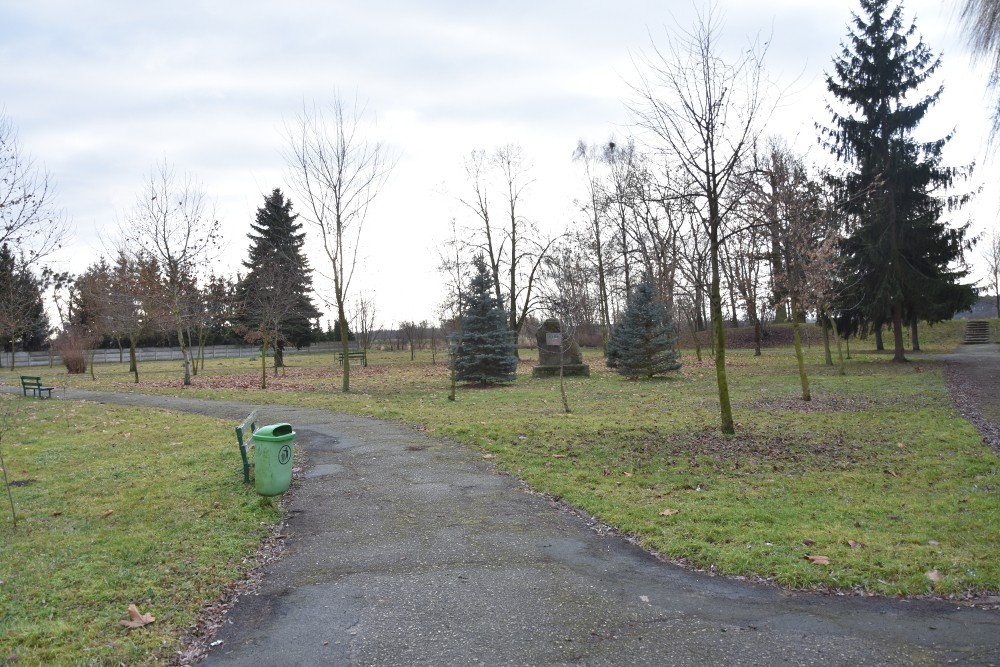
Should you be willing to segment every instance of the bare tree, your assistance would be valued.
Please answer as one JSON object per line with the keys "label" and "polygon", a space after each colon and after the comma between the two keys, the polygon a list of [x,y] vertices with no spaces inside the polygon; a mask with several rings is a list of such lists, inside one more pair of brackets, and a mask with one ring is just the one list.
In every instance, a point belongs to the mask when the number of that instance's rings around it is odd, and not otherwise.
{"label": "bare tree", "polygon": [[416,343],[418,336],[418,331],[419,325],[413,321],[404,321],[399,322],[399,331],[403,340],[405,340],[410,349],[411,361],[415,360],[415,355]]}
{"label": "bare tree", "polygon": [[55,192],[50,174],[43,169],[39,169],[20,144],[15,128],[4,110],[0,109],[0,245],[8,244],[24,255],[27,263],[32,264],[57,250],[68,236],[69,226],[62,211],[55,206]]}
{"label": "bare tree", "polygon": [[748,319],[754,329],[755,349],[755,356],[760,356],[762,342],[761,299],[764,283],[762,272],[763,260],[767,255],[770,239],[764,227],[749,223],[740,232],[731,237],[731,244],[724,249],[724,258],[732,288],[739,296]]}
{"label": "bare tree", "polygon": [[342,349],[344,355],[342,392],[350,392],[350,366],[347,362],[349,343],[347,301],[356,264],[359,240],[370,205],[383,187],[395,162],[381,142],[367,140],[363,135],[364,108],[355,104],[350,107],[336,94],[325,111],[318,106],[304,107],[293,126],[288,129],[286,159],[292,186],[307,209],[302,215],[318,234],[327,260],[337,309]]}
{"label": "bare tree", "polygon": [[240,308],[248,315],[247,320],[256,324],[255,328],[245,331],[244,336],[247,341],[261,344],[261,389],[267,389],[267,352],[270,347],[274,349],[274,375],[283,365],[281,358],[284,341],[282,326],[288,316],[297,310],[299,306],[296,296],[298,283],[293,273],[276,264],[271,264],[265,267],[258,267],[256,274],[261,283],[247,291],[247,302],[240,304]]}
{"label": "bare tree", "polygon": [[[543,239],[536,226],[521,213],[525,191],[533,181],[528,177],[529,165],[521,147],[515,144],[505,144],[489,154],[482,150],[472,152],[465,165],[473,191],[474,198],[458,200],[476,215],[479,221],[478,240],[472,245],[483,253],[493,277],[495,295],[499,302],[508,302],[509,330],[519,333],[527,316],[537,305],[536,282],[541,264],[555,239]],[[497,186],[501,193],[503,211],[498,219],[491,216],[489,197],[492,185]]]}
{"label": "bare tree", "polygon": [[112,269],[113,285],[110,297],[113,305],[112,316],[116,322],[114,327],[129,343],[129,369],[133,376],[134,384],[139,382],[138,359],[136,349],[139,341],[145,333],[155,327],[162,288],[159,279],[160,273],[155,261],[142,255],[134,256],[119,254]]}
{"label": "bare tree", "polygon": [[153,168],[133,207],[126,213],[121,227],[119,252],[136,259],[144,257],[155,261],[158,268],[173,332],[177,336],[183,358],[184,372],[184,385],[190,385],[193,361],[186,330],[187,301],[194,277],[218,253],[219,225],[197,180],[187,173],[178,179],[172,167],[165,161]]}
{"label": "bare tree", "polygon": [[720,249],[725,240],[726,224],[729,213],[725,197],[754,147],[763,110],[762,80],[766,45],[753,41],[732,61],[725,60],[720,53],[720,20],[715,6],[710,4],[700,15],[691,30],[676,29],[669,35],[669,46],[662,50],[653,44],[653,53],[637,66],[639,81],[632,87],[640,100],[631,108],[637,123],[658,139],[660,149],[683,176],[681,182],[692,186],[676,194],[686,196],[698,211],[708,239],[711,273],[710,304],[722,433],[735,434],[726,370],[725,337],[722,309]]}
{"label": "bare tree", "polygon": [[607,341],[610,334],[611,322],[609,303],[607,253],[608,197],[598,170],[607,145],[615,145],[611,142],[604,146],[589,146],[580,140],[572,158],[582,165],[586,182],[585,199],[577,203],[586,218],[586,229],[592,244],[592,252],[588,254],[595,266],[598,289],[598,301],[602,341],[602,354],[607,357]]}
{"label": "bare tree", "polygon": [[362,295],[355,299],[354,303],[352,324],[360,350],[367,351],[375,344],[382,327],[377,322],[377,312],[374,297]]}
{"label": "bare tree", "polygon": [[[989,87],[995,96],[1000,90],[1000,3],[996,0],[963,0],[960,11],[960,18],[975,57],[979,60],[986,62],[990,66]],[[1000,133],[1000,101],[996,101],[993,113],[993,121],[992,136],[994,140]]]}
{"label": "bare tree", "polygon": [[987,263],[988,275],[988,281],[993,291],[996,302],[997,317],[1000,318],[1000,230],[994,229],[990,235],[986,237],[982,254]]}

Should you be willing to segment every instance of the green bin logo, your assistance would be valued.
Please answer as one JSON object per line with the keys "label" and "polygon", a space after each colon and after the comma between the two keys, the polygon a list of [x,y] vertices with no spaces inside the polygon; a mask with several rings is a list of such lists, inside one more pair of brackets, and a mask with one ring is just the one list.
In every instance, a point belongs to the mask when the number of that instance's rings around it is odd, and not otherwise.
{"label": "green bin logo", "polygon": [[278,460],[280,464],[285,465],[290,461],[291,455],[291,449],[289,445],[285,444],[280,449],[278,455]]}

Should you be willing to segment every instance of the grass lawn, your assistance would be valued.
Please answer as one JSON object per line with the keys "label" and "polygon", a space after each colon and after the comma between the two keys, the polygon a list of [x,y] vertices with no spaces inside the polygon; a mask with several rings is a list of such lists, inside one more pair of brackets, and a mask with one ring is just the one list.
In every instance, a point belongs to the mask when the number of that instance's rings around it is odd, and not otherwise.
{"label": "grass lawn", "polygon": [[[215,601],[232,582],[242,577],[267,528],[281,513],[244,485],[231,423],[204,417],[81,402],[25,399],[0,394],[0,418],[5,426],[1,445],[18,521],[14,528],[6,493],[0,499],[0,664],[41,665],[163,663],[180,648],[180,637],[191,627],[203,605]],[[130,603],[157,619],[139,631],[121,627]]]}
{"label": "grass lawn", "polygon": [[[424,352],[412,363],[408,353],[373,353],[368,368],[352,367],[352,394],[340,394],[340,374],[331,355],[291,355],[288,369],[259,391],[259,367],[252,359],[210,360],[191,388],[182,388],[179,362],[142,364],[139,387],[132,384],[125,365],[98,366],[97,379],[68,377],[56,369],[40,374],[51,384],[318,407],[404,422],[432,434],[464,442],[543,493],[560,497],[634,537],[646,547],[690,566],[727,574],[767,579],[789,587],[902,595],[966,596],[1000,591],[1000,479],[1000,463],[974,430],[952,407],[938,363],[912,355],[913,363],[898,365],[855,341],[845,377],[822,365],[822,349],[814,345],[806,352],[814,401],[801,402],[793,355],[789,348],[766,350],[760,358],[745,350],[729,350],[729,374],[738,432],[732,439],[720,436],[714,368],[708,356],[701,364],[685,351],[682,371],[667,378],[632,383],[604,369],[591,350],[592,378],[566,380],[572,414],[563,415],[557,379],[532,379],[529,362],[522,363],[516,384],[493,389],[461,388],[457,402],[447,402],[448,372],[440,354],[435,365]],[[946,351],[955,345],[960,327],[945,323],[921,331],[925,351]]]}

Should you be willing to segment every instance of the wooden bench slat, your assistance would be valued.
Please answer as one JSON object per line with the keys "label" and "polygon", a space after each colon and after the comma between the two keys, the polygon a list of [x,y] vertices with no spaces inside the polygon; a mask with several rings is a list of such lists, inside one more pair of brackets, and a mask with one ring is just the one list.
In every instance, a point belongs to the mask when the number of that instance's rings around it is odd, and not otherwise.
{"label": "wooden bench slat", "polygon": [[[348,362],[352,359],[360,359],[362,363],[362,366],[367,367],[367,352],[363,350],[361,351],[351,351],[347,353],[347,358]],[[338,352],[338,363],[343,364],[345,360],[343,352]]]}
{"label": "wooden bench slat", "polygon": [[40,376],[20,376],[22,388],[23,396],[27,397],[29,388],[32,392],[32,394],[40,399],[46,398],[43,392],[47,393],[47,397],[51,399],[51,394],[55,387],[46,386],[42,385]]}

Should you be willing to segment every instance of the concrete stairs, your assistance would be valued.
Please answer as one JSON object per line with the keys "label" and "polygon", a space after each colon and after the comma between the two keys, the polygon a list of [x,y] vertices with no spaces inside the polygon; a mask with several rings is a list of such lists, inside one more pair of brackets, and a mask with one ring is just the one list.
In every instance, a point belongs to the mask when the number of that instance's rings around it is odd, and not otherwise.
{"label": "concrete stairs", "polygon": [[963,342],[965,344],[986,344],[990,343],[990,321],[985,321],[971,320],[966,323]]}

